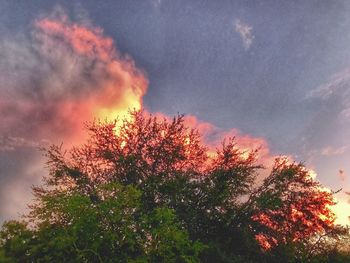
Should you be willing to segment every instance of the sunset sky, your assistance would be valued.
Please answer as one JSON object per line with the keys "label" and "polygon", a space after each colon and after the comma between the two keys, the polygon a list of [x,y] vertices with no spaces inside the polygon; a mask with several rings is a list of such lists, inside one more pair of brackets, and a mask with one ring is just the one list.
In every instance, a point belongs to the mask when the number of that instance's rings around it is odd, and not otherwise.
{"label": "sunset sky", "polygon": [[129,108],[144,109],[148,112],[165,116],[183,113],[187,115],[187,123],[201,131],[210,147],[226,136],[236,136],[241,148],[255,148],[261,146],[261,158],[266,161],[280,154],[289,156],[296,161],[302,161],[317,174],[316,179],[333,191],[344,189],[336,195],[339,204],[335,209],[339,223],[345,224],[350,213],[347,192],[350,186],[350,1],[236,1],[188,0],[60,1],[36,0],[30,1],[0,0],[0,222],[19,215],[30,200],[30,186],[39,183],[45,172],[43,158],[37,147],[64,142],[67,147],[84,140],[83,122],[126,113]]}

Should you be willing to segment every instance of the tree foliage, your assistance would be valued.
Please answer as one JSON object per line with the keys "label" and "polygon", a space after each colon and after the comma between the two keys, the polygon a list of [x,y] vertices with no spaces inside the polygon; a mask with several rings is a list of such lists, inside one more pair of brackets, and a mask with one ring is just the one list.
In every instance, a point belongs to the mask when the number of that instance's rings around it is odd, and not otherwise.
{"label": "tree foliage", "polygon": [[[258,161],[258,149],[247,152],[240,150],[233,137],[224,141],[215,156],[210,155],[198,132],[185,126],[183,116],[176,116],[172,120],[158,119],[141,112],[132,111],[131,118],[123,119],[122,124],[95,122],[86,125],[91,137],[84,145],[65,151],[62,146],[51,146],[46,152],[49,175],[44,179],[45,185],[33,188],[35,199],[30,205],[31,211],[23,221],[10,221],[5,223],[0,233],[0,260],[7,262],[223,262],[325,262],[338,256],[339,262],[347,256],[336,247],[339,242],[347,233],[347,229],[334,225],[334,215],[329,208],[334,204],[333,194],[325,189],[311,177],[309,171],[300,163],[290,162],[285,158],[277,158],[270,174],[262,178],[263,167]],[[322,250],[327,244],[329,249]]]}

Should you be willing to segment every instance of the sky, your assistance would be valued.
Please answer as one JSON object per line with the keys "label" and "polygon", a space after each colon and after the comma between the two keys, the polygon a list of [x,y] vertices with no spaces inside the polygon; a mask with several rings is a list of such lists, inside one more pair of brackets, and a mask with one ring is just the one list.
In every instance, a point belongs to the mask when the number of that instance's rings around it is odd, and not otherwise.
{"label": "sky", "polygon": [[129,108],[144,109],[150,112],[171,116],[178,113],[186,114],[188,123],[216,141],[226,136],[234,135],[242,146],[247,148],[262,145],[262,158],[269,159],[280,154],[302,162],[317,174],[316,179],[333,191],[343,190],[336,195],[338,204],[335,210],[339,223],[347,224],[350,208],[346,192],[350,190],[350,142],[349,137],[350,127],[350,1],[268,1],[152,0],[96,1],[0,0],[0,222],[18,216],[31,199],[31,186],[39,184],[46,171],[44,167],[45,160],[38,148],[53,143],[63,143],[67,146],[82,142],[86,136],[82,131],[84,121],[124,114]]}

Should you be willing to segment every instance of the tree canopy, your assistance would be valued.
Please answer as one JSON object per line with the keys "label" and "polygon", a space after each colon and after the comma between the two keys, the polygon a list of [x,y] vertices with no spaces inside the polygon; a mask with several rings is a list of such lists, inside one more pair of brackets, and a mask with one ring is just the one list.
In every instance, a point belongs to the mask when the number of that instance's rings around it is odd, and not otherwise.
{"label": "tree canopy", "polygon": [[335,217],[330,208],[335,202],[333,194],[312,178],[305,166],[282,157],[277,158],[269,174],[264,175],[266,168],[259,163],[258,149],[247,151],[240,150],[234,138],[227,138],[217,150],[215,155],[210,154],[197,130],[185,127],[184,116],[179,115],[170,120],[157,118],[140,111],[131,111],[130,117],[118,122],[94,122],[86,125],[90,136],[86,143],[67,151],[61,146],[54,145],[45,150],[49,174],[44,179],[44,184],[33,188],[34,200],[30,205],[30,213],[19,221],[14,220],[4,223],[0,233],[0,262],[251,262],[347,262],[350,258],[341,245],[347,241],[347,229],[334,224]]}

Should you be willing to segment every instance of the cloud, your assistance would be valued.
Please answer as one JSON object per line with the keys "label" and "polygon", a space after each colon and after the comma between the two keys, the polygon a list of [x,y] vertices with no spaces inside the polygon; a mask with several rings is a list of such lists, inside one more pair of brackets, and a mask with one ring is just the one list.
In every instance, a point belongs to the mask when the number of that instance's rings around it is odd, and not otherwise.
{"label": "cloud", "polygon": [[302,151],[301,153],[309,159],[317,159],[323,156],[334,156],[343,155],[349,151],[348,135],[350,131],[350,68],[331,76],[326,82],[307,93],[305,97],[305,102],[308,106],[312,117],[306,122],[303,130],[296,138],[295,145]]}
{"label": "cloud", "polygon": [[154,7],[155,8],[157,9],[160,8],[161,4],[162,4],[163,0],[150,0],[152,4]]}
{"label": "cloud", "polygon": [[19,148],[38,148],[43,146],[48,143],[43,138],[40,142],[31,140],[22,137],[6,136],[1,136],[0,134],[0,152],[13,151],[14,151]]}
{"label": "cloud", "polygon": [[[274,162],[275,158],[280,157],[271,153],[268,142],[263,138],[256,137],[246,134],[242,134],[239,130],[234,128],[229,130],[222,129],[208,122],[203,121],[197,119],[194,115],[185,116],[185,124],[189,127],[197,129],[202,136],[204,144],[208,147],[210,153],[215,154],[217,148],[220,148],[222,142],[226,139],[231,138],[235,138],[236,143],[238,148],[247,153],[251,151],[258,150],[258,162],[266,167],[266,174],[264,171],[263,176],[266,176],[272,166]],[[292,161],[294,159],[290,156],[285,156]]]}
{"label": "cloud", "polygon": [[[239,130],[234,128],[227,130],[217,127],[211,123],[199,119],[193,115],[184,115],[184,122],[185,126],[194,129],[198,131],[202,139],[202,143],[208,147],[209,152],[215,154],[217,148],[220,148],[223,141],[229,138],[234,138],[238,148],[245,152],[251,152],[249,151],[259,150],[258,161],[268,167],[272,164],[274,159],[279,156],[271,154],[268,143],[264,138],[255,137],[247,134],[242,134]],[[160,112],[156,112],[158,113],[151,114],[161,119],[164,118],[168,120],[172,120],[168,116]]]}
{"label": "cloud", "polygon": [[134,61],[127,55],[122,54],[116,49],[113,39],[104,36],[102,28],[90,26],[86,19],[82,23],[71,21],[62,10],[56,9],[52,14],[40,17],[33,22],[31,32],[27,35],[15,34],[10,38],[0,37],[0,182],[1,201],[0,206],[0,221],[14,215],[15,211],[20,211],[29,200],[30,186],[39,182],[46,170],[37,168],[43,166],[44,160],[36,148],[42,144],[50,142],[70,144],[69,142],[79,143],[84,140],[83,122],[99,118],[114,118],[118,114],[123,115],[131,108],[140,109],[142,105],[142,98],[147,89],[148,81],[144,72],[136,67]]}
{"label": "cloud", "polygon": [[336,96],[339,92],[349,94],[348,89],[350,78],[350,69],[346,69],[334,75],[330,78],[330,80],[329,81],[313,90],[306,96],[308,97],[315,98],[328,99],[332,96]]}
{"label": "cloud", "polygon": [[323,148],[321,151],[321,155],[329,156],[340,155],[346,152],[348,148],[347,146],[343,146],[341,147],[335,148],[331,146],[330,146]]}
{"label": "cloud", "polygon": [[253,27],[243,22],[239,19],[236,19],[234,23],[235,30],[240,36],[242,40],[244,49],[247,50],[250,48],[253,43],[255,37],[254,36],[252,32],[253,28]]}
{"label": "cloud", "polygon": [[348,68],[332,76],[329,81],[313,90],[307,94],[307,99],[319,99],[325,102],[332,102],[334,108],[337,109],[337,114],[340,121],[350,121],[350,68]]}
{"label": "cloud", "polygon": [[6,39],[0,42],[0,55],[2,59],[0,63],[0,93],[0,117],[2,121],[0,128],[0,135],[14,130],[35,137],[43,136],[42,131],[46,135],[66,137],[80,133],[82,122],[96,117],[109,116],[115,113],[126,113],[129,108],[141,109],[142,103],[142,98],[146,91],[148,83],[144,73],[136,67],[134,62],[129,56],[120,54],[115,48],[113,40],[103,35],[103,29],[83,26],[72,22],[64,15],[47,17],[36,20],[30,37],[17,37],[13,39]]}

